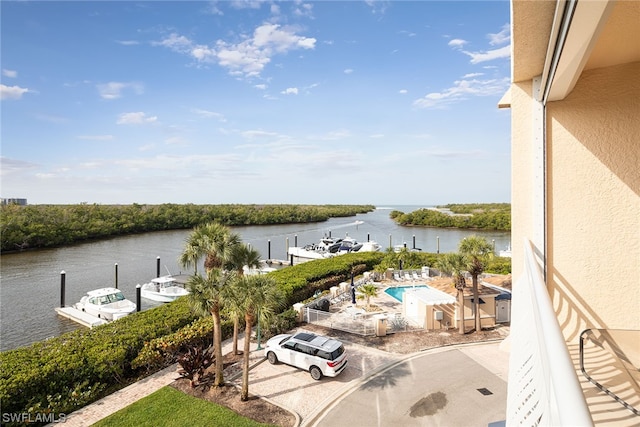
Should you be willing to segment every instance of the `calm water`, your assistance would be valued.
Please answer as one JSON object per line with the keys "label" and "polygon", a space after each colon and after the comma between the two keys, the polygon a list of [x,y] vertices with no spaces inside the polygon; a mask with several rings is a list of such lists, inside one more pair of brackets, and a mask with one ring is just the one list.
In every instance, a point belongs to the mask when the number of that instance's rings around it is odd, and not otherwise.
{"label": "calm water", "polygon": [[[88,290],[115,285],[117,267],[118,286],[129,299],[135,301],[135,286],[156,277],[157,257],[161,262],[161,274],[189,274],[193,271],[185,271],[176,263],[190,230],[180,230],[121,237],[61,248],[2,255],[0,261],[0,351],[12,349],[64,333],[81,327],[72,321],[59,317],[54,310],[60,303],[60,273],[64,270],[66,274],[66,306],[74,305]],[[331,219],[323,223],[259,226],[232,227],[243,239],[267,258],[287,260],[286,246],[303,245],[316,242],[325,235],[340,237],[348,235],[360,241],[375,240],[385,247],[406,243],[411,248],[415,237],[415,246],[427,252],[436,252],[438,245],[441,253],[455,251],[461,239],[473,233],[468,231],[397,226],[389,217],[390,208],[381,208],[370,213],[354,217]],[[503,232],[477,232],[490,241],[495,240],[496,250],[504,249],[509,244],[510,234]],[[392,206],[406,213],[415,210],[417,206]],[[160,304],[142,299],[142,310]]]}

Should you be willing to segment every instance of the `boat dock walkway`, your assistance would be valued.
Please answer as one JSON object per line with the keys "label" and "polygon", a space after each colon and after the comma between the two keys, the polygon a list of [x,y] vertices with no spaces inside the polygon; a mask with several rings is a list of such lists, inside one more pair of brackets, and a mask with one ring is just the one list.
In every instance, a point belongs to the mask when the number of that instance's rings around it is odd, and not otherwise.
{"label": "boat dock walkway", "polygon": [[107,321],[96,317],[73,307],[59,307],[54,310],[61,316],[67,318],[83,325],[84,326],[91,328],[107,323]]}

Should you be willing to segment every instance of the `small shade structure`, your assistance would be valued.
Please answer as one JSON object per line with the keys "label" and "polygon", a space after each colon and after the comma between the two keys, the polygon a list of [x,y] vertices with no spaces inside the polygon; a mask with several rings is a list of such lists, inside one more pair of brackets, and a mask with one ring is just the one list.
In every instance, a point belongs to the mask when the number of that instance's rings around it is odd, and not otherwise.
{"label": "small shade structure", "polygon": [[424,288],[407,289],[404,293],[403,298],[403,310],[405,317],[413,320],[427,329],[445,329],[450,327],[454,327],[456,315],[456,298],[444,292],[431,288]]}

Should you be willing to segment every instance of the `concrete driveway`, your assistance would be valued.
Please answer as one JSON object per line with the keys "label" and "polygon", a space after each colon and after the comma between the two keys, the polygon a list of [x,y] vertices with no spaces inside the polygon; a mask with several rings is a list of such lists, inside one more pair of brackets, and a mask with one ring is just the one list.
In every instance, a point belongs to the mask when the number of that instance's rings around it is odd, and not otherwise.
{"label": "concrete driveway", "polygon": [[485,426],[490,422],[503,420],[505,416],[508,354],[498,348],[500,343],[478,344],[434,349],[408,356],[388,353],[372,348],[345,342],[345,347],[348,352],[349,366],[337,377],[314,381],[308,372],[280,363],[272,365],[265,361],[250,370],[250,393],[259,395],[300,415],[302,426],[332,427],[383,426],[395,425],[410,426],[440,425],[455,426]]}
{"label": "concrete driveway", "polygon": [[250,393],[259,395],[285,408],[297,413],[301,417],[303,425],[325,407],[332,405],[339,396],[359,382],[367,375],[381,368],[401,360],[402,356],[384,352],[379,350],[345,342],[345,348],[348,353],[348,365],[343,372],[336,377],[324,377],[319,381],[313,380],[308,372],[282,363],[272,365],[265,360],[250,371],[249,386]]}

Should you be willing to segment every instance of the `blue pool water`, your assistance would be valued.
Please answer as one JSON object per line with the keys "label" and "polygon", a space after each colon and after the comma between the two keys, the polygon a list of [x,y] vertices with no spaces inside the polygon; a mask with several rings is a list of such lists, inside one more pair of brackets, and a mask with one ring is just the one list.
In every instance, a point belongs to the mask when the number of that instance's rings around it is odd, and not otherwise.
{"label": "blue pool water", "polygon": [[400,302],[402,302],[402,297],[406,289],[414,289],[412,288],[420,289],[420,288],[424,289],[428,289],[429,287],[425,285],[419,285],[415,286],[402,286],[386,288],[384,292]]}

